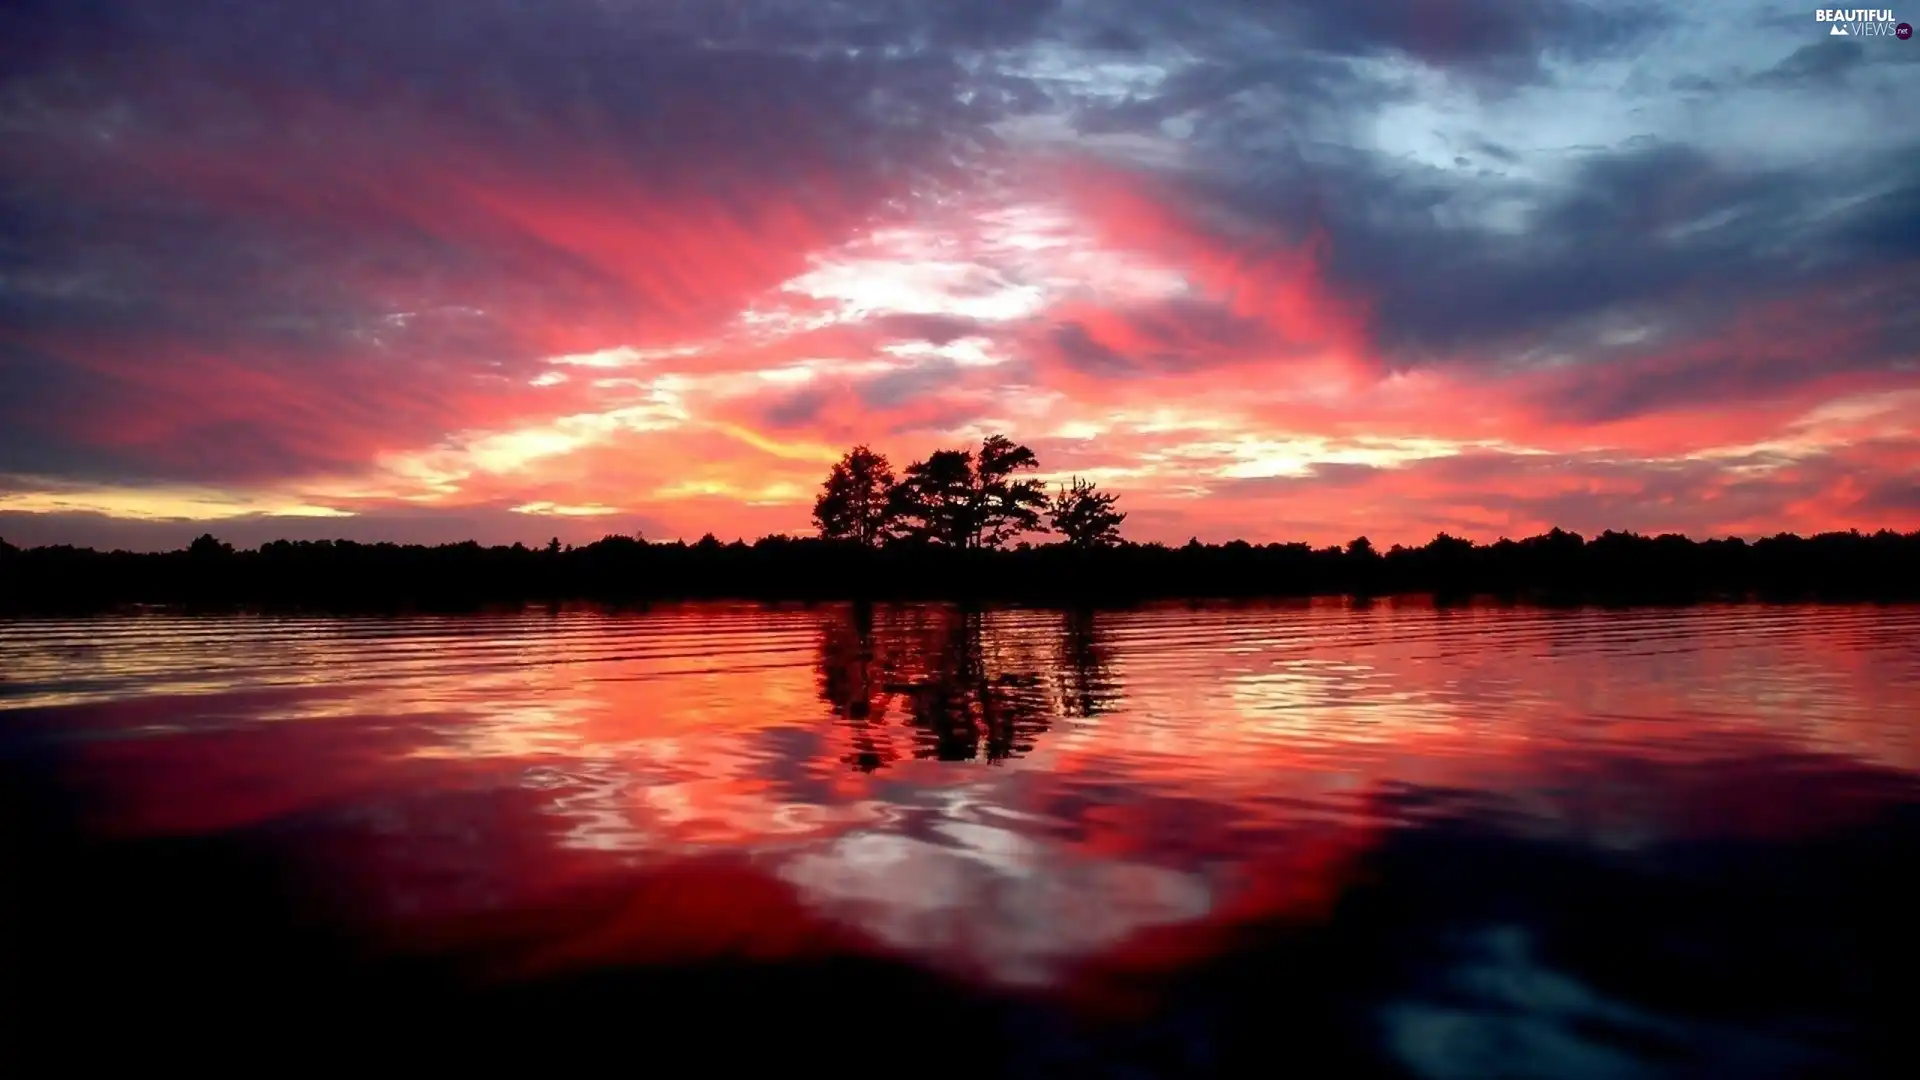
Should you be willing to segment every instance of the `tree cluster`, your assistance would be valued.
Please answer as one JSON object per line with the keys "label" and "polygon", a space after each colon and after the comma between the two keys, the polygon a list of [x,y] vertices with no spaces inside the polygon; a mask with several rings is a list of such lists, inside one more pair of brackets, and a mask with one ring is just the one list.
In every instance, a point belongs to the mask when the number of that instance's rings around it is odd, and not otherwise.
{"label": "tree cluster", "polygon": [[1608,532],[1592,539],[1555,529],[1546,535],[1479,545],[1444,534],[1424,545],[1380,550],[1363,540],[1316,548],[1305,543],[1137,544],[1084,548],[1069,542],[995,549],[903,541],[872,547],[840,540],[770,536],[754,542],[651,543],[633,536],[612,536],[588,545],[503,546],[362,544],[349,541],[276,541],[245,551],[205,536],[185,550],[145,553],[54,547],[19,549],[0,543],[0,612],[87,611],[142,604],[310,610],[460,610],[478,606],[581,601],[627,604],[706,598],[778,601],[873,600],[988,600],[1056,604],[1120,604],[1159,599],[1416,594],[1499,597],[1541,602],[1678,602],[1707,599],[1920,599],[1920,533],[1829,533],[1806,538],[1785,534],[1752,542]]}
{"label": "tree cluster", "polygon": [[1022,534],[1057,531],[1070,546],[1083,549],[1106,547],[1120,543],[1119,527],[1127,515],[1114,509],[1118,498],[1077,477],[1050,498],[1039,480],[1019,475],[1040,468],[1034,451],[1001,435],[992,435],[976,449],[943,449],[909,465],[897,479],[887,458],[864,445],[855,447],[833,466],[814,505],[813,517],[822,539],[851,542],[870,549],[894,542],[977,550],[998,548]]}

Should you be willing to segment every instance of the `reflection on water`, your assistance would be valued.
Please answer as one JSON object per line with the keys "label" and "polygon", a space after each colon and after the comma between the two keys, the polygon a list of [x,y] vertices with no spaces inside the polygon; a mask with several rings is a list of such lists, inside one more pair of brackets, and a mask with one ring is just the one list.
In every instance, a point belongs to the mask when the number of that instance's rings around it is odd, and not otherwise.
{"label": "reflection on water", "polygon": [[913,610],[875,630],[872,608],[862,607],[822,625],[820,649],[821,698],[851,727],[852,752],[840,760],[865,773],[895,763],[903,753],[889,730],[889,718],[908,729],[911,757],[949,761],[1000,761],[1030,753],[1055,717],[1086,719],[1108,710],[1119,697],[1103,648],[1096,640],[1092,613],[1082,612],[1063,615],[1056,640],[1049,640],[1046,625],[990,627],[987,614],[946,609]]}
{"label": "reflection on water", "polygon": [[[407,958],[457,985],[522,992],[586,974],[748,958],[784,970],[808,957],[868,956],[1019,1005],[991,1060],[1057,1074],[1056,1052],[1157,1060],[1172,1075],[1232,1071],[1289,1028],[1294,1050],[1354,1070],[1417,1075],[1759,1075],[1871,1071],[1905,1052],[1886,1035],[1887,979],[1908,977],[1901,909],[1920,759],[1920,608],[1725,607],[1607,612],[1323,603],[1092,613],[927,606],[799,609],[704,605],[616,615],[574,611],[439,618],[138,617],[0,625],[0,743],[14,788],[9,858],[37,874],[10,921],[36,927],[28,958],[64,973],[76,964],[66,933],[117,942],[92,975],[112,981],[185,924],[201,962],[253,926],[239,957],[293,947],[284,918],[326,928],[323,966]],[[242,895],[207,852],[266,860],[275,897],[235,914]],[[1019,1028],[1089,1008],[1132,1010],[1121,1028]],[[177,898],[166,931],[127,915],[131,888]]]}

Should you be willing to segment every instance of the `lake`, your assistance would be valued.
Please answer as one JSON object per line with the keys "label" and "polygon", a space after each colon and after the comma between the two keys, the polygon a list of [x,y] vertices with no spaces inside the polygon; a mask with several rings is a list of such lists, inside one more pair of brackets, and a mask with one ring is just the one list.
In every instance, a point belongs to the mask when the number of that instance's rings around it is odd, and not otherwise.
{"label": "lake", "polygon": [[[1918,1075],[1897,987],[1912,982],[1920,803],[1920,606],[1757,606],[1561,610],[1384,599],[1088,612],[720,605],[410,617],[131,616],[0,622],[0,750],[4,750],[10,1013],[140,1032],[139,1054],[238,1052],[237,1030],[312,1054],[377,1043],[440,1061],[602,1055],[679,1074],[744,1060],[881,1075],[1126,1075],[1677,1076]],[[123,1038],[66,1044],[68,1055],[133,1053]]]}

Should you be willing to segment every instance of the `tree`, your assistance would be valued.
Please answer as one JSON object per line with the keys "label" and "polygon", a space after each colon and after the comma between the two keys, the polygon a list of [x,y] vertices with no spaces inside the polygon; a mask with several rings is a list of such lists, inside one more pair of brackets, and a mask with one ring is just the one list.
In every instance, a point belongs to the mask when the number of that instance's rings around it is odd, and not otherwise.
{"label": "tree", "polygon": [[957,547],[967,546],[977,533],[975,513],[975,473],[972,453],[961,450],[941,450],[907,468],[902,479],[891,491],[890,507],[901,533],[909,539],[936,542]]}
{"label": "tree", "polygon": [[972,505],[973,547],[996,547],[1019,533],[1044,530],[1041,513],[1049,505],[1044,485],[1037,479],[1013,480],[1014,473],[1038,469],[1039,461],[1031,449],[1014,443],[1003,435],[996,434],[984,440],[977,457]]}
{"label": "tree", "polygon": [[827,539],[852,540],[864,546],[876,546],[887,536],[893,524],[896,510],[892,495],[896,482],[888,458],[861,445],[848,452],[832,469],[815,503],[813,515],[821,536]]}
{"label": "tree", "polygon": [[1082,550],[1112,546],[1120,541],[1118,527],[1128,515],[1113,509],[1119,496],[1098,491],[1096,485],[1075,476],[1070,487],[1062,486],[1049,506],[1049,517],[1054,530],[1064,535],[1071,546]]}
{"label": "tree", "polygon": [[1041,513],[1049,504],[1041,481],[1012,479],[1016,473],[1039,468],[1034,452],[999,434],[984,440],[977,454],[966,450],[941,450],[907,468],[891,502],[905,537],[965,548],[996,547],[1022,532],[1044,530]]}
{"label": "tree", "polygon": [[234,553],[233,545],[221,541],[210,534],[203,534],[191,543],[187,550],[190,556],[196,559],[212,559],[230,556]]}

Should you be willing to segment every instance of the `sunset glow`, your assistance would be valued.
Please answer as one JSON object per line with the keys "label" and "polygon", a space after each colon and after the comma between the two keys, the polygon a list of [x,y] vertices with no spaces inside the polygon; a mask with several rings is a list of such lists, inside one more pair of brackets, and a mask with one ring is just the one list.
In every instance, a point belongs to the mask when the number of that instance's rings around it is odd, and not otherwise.
{"label": "sunset glow", "polygon": [[[663,606],[640,618],[568,612],[376,621],[139,618],[115,623],[49,622],[44,640],[0,639],[16,688],[9,704],[35,730],[90,731],[71,770],[110,836],[194,836],[288,820],[404,822],[411,833],[371,827],[324,849],[328,875],[377,893],[378,933],[446,947],[507,904],[553,940],[524,963],[543,967],[847,947],[847,936],[1014,984],[1047,982],[1083,963],[1130,966],[1218,950],[1212,935],[1239,919],[1313,913],[1348,886],[1352,863],[1421,810],[1396,801],[1409,792],[1468,794],[1526,816],[1535,835],[1584,838],[1619,851],[1680,839],[1795,837],[1858,818],[1910,786],[1920,747],[1874,703],[1915,692],[1898,639],[1916,620],[1902,609],[1839,609],[1814,622],[1791,610],[1718,608],[1579,616],[1325,601],[1270,608],[1150,607],[1115,616],[904,606],[858,618],[849,608],[771,611],[748,605]],[[546,899],[609,880],[607,921],[542,911]],[[1676,634],[1718,626],[1723,648],[1675,650]],[[99,666],[74,677],[69,657],[84,640]],[[773,883],[792,911],[760,911]],[[443,799],[473,815],[421,811]],[[140,700],[120,696],[132,680],[152,689]],[[1634,677],[1655,663],[1663,681]]]}
{"label": "sunset glow", "polygon": [[1904,42],[1829,40],[1806,25],[1661,3],[1625,10],[1559,0],[1347,18],[1325,4],[908,3],[856,18],[831,5],[355,3],[336,5],[27,5],[0,26],[0,535],[13,542],[175,548],[207,528],[240,545],[281,537],[544,543],[639,531],[651,539],[802,533],[827,465],[857,442],[905,463],[1001,431],[1036,450],[1048,484],[1078,474],[1122,494],[1129,539],[1421,543],[1441,530],[1482,541],[1564,528],[1743,535],[1920,526],[1920,255],[1911,226],[1920,177],[1912,127],[1869,122],[1920,103]]}

